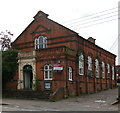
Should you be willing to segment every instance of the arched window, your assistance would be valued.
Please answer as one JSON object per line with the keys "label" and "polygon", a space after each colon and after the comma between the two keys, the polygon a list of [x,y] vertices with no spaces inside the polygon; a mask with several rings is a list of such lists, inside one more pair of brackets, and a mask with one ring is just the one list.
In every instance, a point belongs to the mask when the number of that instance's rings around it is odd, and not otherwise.
{"label": "arched window", "polygon": [[107,72],[109,75],[110,71],[110,66],[111,65],[107,64]]}
{"label": "arched window", "polygon": [[40,36],[36,38],[35,41],[35,49],[46,48],[47,48],[47,38],[44,36]]}
{"label": "arched window", "polygon": [[52,65],[50,63],[49,65],[45,65],[44,68],[44,80],[52,80],[53,76]]}
{"label": "arched window", "polygon": [[84,57],[82,53],[79,57],[79,75],[83,75],[84,73]]}
{"label": "arched window", "polygon": [[102,62],[102,78],[105,78],[105,64],[106,63]]}
{"label": "arched window", "polygon": [[72,67],[69,67],[69,80],[72,81]]}
{"label": "arched window", "polygon": [[114,66],[112,66],[112,80],[114,80]]}
{"label": "arched window", "polygon": [[92,59],[89,55],[88,57],[88,75],[91,76],[92,76]]}
{"label": "arched window", "polygon": [[96,77],[99,78],[99,62],[97,58],[95,61],[96,74]]}

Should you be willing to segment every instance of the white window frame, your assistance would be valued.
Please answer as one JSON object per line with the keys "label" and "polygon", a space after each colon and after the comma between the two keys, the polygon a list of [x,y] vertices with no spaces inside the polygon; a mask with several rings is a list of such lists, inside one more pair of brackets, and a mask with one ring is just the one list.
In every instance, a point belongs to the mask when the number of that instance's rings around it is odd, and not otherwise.
{"label": "white window frame", "polygon": [[89,55],[88,58],[88,70],[92,71],[92,59]]}
{"label": "white window frame", "polygon": [[95,59],[95,67],[96,73],[96,77],[99,78],[99,63],[98,59]]}
{"label": "white window frame", "polygon": [[[52,80],[53,78],[53,72],[52,65],[50,63],[49,65],[45,65],[44,68],[44,80]],[[47,79],[46,76],[46,72],[47,74]],[[50,77],[51,74],[52,77]],[[46,68],[47,66],[47,70]]]}
{"label": "white window frame", "polygon": [[112,66],[112,80],[114,80],[114,66]]}
{"label": "white window frame", "polygon": [[40,36],[36,38],[35,41],[35,49],[38,49],[47,48],[47,38],[44,36]]}
{"label": "white window frame", "polygon": [[79,75],[84,75],[84,57],[82,53],[79,57]]}
{"label": "white window frame", "polygon": [[110,71],[110,66],[111,65],[107,64],[107,72],[109,75]]}
{"label": "white window frame", "polygon": [[73,80],[72,77],[72,67],[69,67],[69,80],[72,81]]}
{"label": "white window frame", "polygon": [[39,41],[36,37],[35,42],[35,49],[39,49],[39,45],[38,41]]}
{"label": "white window frame", "polygon": [[92,74],[92,60],[91,56],[88,56],[88,76],[90,72],[90,76],[92,76],[91,72]]}
{"label": "white window frame", "polygon": [[105,64],[106,63],[102,62],[102,78],[105,78]]}

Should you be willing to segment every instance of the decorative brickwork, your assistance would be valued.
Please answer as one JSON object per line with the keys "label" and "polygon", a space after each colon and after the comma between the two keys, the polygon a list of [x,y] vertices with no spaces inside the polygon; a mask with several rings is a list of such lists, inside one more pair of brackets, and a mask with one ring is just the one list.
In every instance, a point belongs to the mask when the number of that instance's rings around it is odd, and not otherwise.
{"label": "decorative brickwork", "polygon": [[[115,66],[115,60],[116,56],[113,54],[96,45],[95,44],[95,39],[91,38],[87,40],[80,36],[75,32],[59,24],[48,18],[48,17],[49,16],[42,12],[39,12],[31,23],[20,35],[12,44],[12,47],[19,50],[20,51],[18,55],[19,60],[18,61],[18,72],[15,77],[18,77],[18,81],[17,88],[20,89],[24,89],[24,79],[23,70],[24,66],[28,65],[32,66],[32,73],[33,77],[32,82],[32,89],[35,89],[43,91],[49,89],[47,90],[52,90],[53,92],[60,88],[64,87],[65,89],[65,95],[79,95],[82,93],[91,93],[106,89],[115,87],[116,85],[116,76],[114,71],[114,80],[112,80],[112,66]],[[46,37],[46,42],[45,43],[47,44],[46,48],[35,49],[35,43],[37,46],[38,42],[35,42],[35,40],[38,36],[42,36]],[[59,72],[59,69],[56,73],[55,71],[49,72],[49,70],[50,69],[45,69],[44,65],[51,65],[53,69],[54,64],[60,64],[63,66],[63,70]],[[79,56],[81,53],[83,54],[84,63],[83,67],[84,69],[83,75],[79,73]],[[97,59],[99,63],[99,76],[96,77],[96,73],[95,60]],[[92,71],[88,71],[88,56],[90,56],[92,61],[91,70]],[[73,68],[72,69],[72,78],[73,79],[69,80],[69,67]],[[102,62],[104,62],[105,66],[105,76],[103,79],[103,75]],[[50,80],[45,80],[45,76],[46,78],[48,74],[49,73],[49,76],[53,78]],[[107,64],[111,65],[110,66],[110,73],[108,73]],[[44,40],[40,40],[44,45]]]}

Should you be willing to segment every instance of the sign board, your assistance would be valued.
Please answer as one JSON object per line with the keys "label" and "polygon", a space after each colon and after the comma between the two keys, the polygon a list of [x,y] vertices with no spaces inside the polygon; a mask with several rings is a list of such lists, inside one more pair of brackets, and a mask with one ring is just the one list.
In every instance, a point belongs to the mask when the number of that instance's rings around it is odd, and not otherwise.
{"label": "sign board", "polygon": [[117,86],[120,86],[120,79],[117,79]]}
{"label": "sign board", "polygon": [[54,64],[53,67],[53,71],[58,72],[62,72],[63,70],[63,65],[61,64]]}
{"label": "sign board", "polygon": [[117,83],[117,86],[120,86],[120,83]]}
{"label": "sign board", "polygon": [[117,83],[120,83],[120,79],[117,79]]}
{"label": "sign board", "polygon": [[47,90],[51,90],[51,82],[45,82],[44,85],[44,89]]}

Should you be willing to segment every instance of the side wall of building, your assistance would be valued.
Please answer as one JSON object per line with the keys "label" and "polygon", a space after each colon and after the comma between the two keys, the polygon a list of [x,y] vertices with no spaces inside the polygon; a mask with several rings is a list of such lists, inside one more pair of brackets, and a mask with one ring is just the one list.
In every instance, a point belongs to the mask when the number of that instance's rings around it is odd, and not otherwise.
{"label": "side wall of building", "polygon": [[[44,17],[39,17],[34,19],[31,23],[20,35],[14,42],[12,45],[13,47],[21,52],[24,52],[35,51],[35,57],[34,55],[36,66],[35,64],[36,69],[34,69],[36,72],[36,78],[33,79],[36,80],[37,86],[38,89],[44,91],[44,86],[46,82],[52,83],[51,84],[51,90],[54,91],[58,88],[64,87],[64,88],[68,89],[69,95],[78,95],[82,93],[91,93],[96,92],[100,90],[104,90],[109,88],[113,88],[116,84],[116,76],[113,78],[115,78],[113,81],[112,78],[112,66],[115,66],[115,55],[101,48],[87,40],[79,36],[78,35],[78,34],[71,30],[47,18],[43,16]],[[53,66],[54,64],[58,64],[58,60],[63,66],[63,72],[54,72],[54,70],[52,74],[53,76],[52,80],[44,80],[44,66],[47,65],[51,64]],[[35,39],[39,36],[43,36],[47,37],[47,48],[36,50],[35,49]],[[79,62],[78,57],[81,52],[84,56],[84,74],[82,75],[79,74]],[[89,76],[88,71],[88,57],[89,55],[92,59],[92,76]],[[99,63],[99,78],[96,77],[95,70],[95,59],[98,59]],[[102,75],[102,62],[106,63],[105,64],[105,77],[103,80]],[[72,69],[72,80],[69,80],[69,67],[73,68]],[[107,64],[110,64],[110,73],[108,76],[107,69]],[[23,60],[28,57],[27,56],[23,57],[21,55],[21,59],[23,59]],[[12,84],[14,85],[10,87],[17,87],[18,84]],[[16,74],[16,81],[19,77],[19,74]]]}

